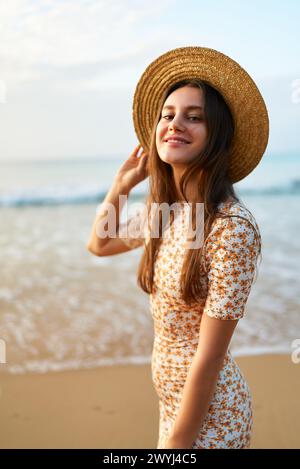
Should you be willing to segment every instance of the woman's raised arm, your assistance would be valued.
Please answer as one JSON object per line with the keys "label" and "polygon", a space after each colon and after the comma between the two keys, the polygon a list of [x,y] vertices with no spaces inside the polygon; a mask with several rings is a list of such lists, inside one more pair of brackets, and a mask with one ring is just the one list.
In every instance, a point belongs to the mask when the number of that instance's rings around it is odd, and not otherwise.
{"label": "woman's raised arm", "polygon": [[110,233],[106,230],[108,220],[111,223],[110,227],[118,234],[123,203],[120,204],[120,199],[125,202],[132,188],[148,176],[147,163],[148,154],[144,151],[138,156],[141,145],[139,144],[128,158],[119,169],[114,179],[112,186],[108,192],[98,211],[92,227],[90,238],[87,244],[88,251],[97,256],[107,256],[122,253],[132,249],[132,246],[125,243],[118,237],[110,237]]}

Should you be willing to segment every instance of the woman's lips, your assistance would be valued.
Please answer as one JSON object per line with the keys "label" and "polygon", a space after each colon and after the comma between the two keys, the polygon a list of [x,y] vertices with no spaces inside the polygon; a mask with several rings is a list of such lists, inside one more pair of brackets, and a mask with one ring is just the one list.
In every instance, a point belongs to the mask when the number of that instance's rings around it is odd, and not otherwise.
{"label": "woman's lips", "polygon": [[177,141],[166,141],[165,143],[172,146],[180,146],[189,144],[187,142]]}

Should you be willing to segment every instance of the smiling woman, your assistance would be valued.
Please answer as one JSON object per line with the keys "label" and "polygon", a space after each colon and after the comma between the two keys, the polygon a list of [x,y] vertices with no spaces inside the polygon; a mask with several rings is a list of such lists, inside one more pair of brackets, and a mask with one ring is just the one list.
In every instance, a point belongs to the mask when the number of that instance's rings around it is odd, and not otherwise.
{"label": "smiling woman", "polygon": [[[148,66],[138,83],[134,97],[133,112],[135,127],[147,156],[146,175],[144,160],[138,161],[136,152],[122,166],[116,177],[118,183],[110,198],[115,202],[118,191],[129,190],[149,174],[150,186],[145,212],[137,214],[127,222],[136,227],[133,235],[123,236],[123,228],[118,232],[126,249],[144,248],[137,272],[138,286],[149,295],[154,327],[154,340],[151,365],[153,383],[158,396],[160,416],[157,448],[249,448],[253,421],[251,392],[230,352],[229,345],[239,319],[244,317],[246,304],[254,277],[261,248],[261,240],[259,228],[252,214],[238,199],[232,184],[251,172],[262,156],[268,138],[268,121],[263,99],[249,76],[236,62],[219,52],[199,47],[188,47],[173,50],[161,56]],[[187,216],[178,203],[179,213],[170,212],[170,224],[163,226],[162,218],[157,218],[159,236],[148,236],[145,221],[151,227],[152,207],[170,206],[177,202],[187,202],[192,209]],[[186,243],[191,223],[196,230],[204,231],[204,242],[195,248]],[[204,206],[204,216],[197,227],[195,206],[198,202]]]}

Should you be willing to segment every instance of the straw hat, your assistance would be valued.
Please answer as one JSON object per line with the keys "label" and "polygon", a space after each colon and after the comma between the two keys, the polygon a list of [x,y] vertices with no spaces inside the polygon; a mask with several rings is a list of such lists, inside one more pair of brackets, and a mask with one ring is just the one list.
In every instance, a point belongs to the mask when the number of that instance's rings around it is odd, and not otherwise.
{"label": "straw hat", "polygon": [[231,111],[235,124],[235,129],[229,166],[229,174],[232,184],[246,177],[259,164],[267,145],[269,133],[269,123],[267,110],[263,99],[255,83],[246,71],[235,61],[221,52],[205,47],[188,46],[174,49],[163,54],[153,61],[146,69],[139,80],[135,90],[133,104],[133,118],[134,126],[138,139],[145,151],[149,151],[151,130],[163,96],[167,88],[179,80],[191,78],[198,78],[205,81],[220,92]]}

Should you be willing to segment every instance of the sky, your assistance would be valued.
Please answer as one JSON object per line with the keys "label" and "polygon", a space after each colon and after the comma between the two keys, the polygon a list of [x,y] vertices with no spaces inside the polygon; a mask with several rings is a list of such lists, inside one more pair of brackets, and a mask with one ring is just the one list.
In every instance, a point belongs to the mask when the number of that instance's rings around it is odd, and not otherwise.
{"label": "sky", "polygon": [[270,136],[267,153],[300,153],[300,2],[296,0],[279,1],[275,0],[215,0],[211,2],[199,0],[182,1],[174,0],[0,0],[0,160],[38,160],[128,156],[138,143],[132,120],[132,105],[135,88],[145,68],[160,55],[173,48],[195,45],[216,49],[236,60],[253,78],[265,100],[270,117]]}

